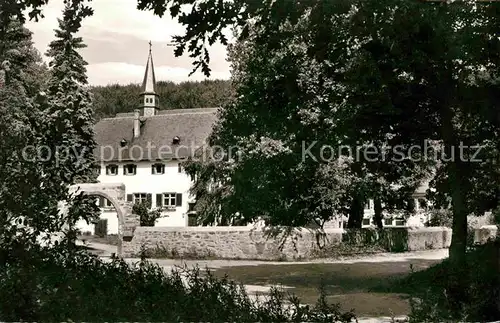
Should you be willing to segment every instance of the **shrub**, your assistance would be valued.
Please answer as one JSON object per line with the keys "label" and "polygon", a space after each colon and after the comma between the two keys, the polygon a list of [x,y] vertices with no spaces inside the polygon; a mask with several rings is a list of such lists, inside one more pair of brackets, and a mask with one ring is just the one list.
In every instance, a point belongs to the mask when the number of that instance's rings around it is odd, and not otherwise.
{"label": "shrub", "polygon": [[432,209],[428,211],[430,220],[426,222],[426,226],[435,227],[446,227],[451,228],[452,226],[453,220],[453,216],[451,210]]}
{"label": "shrub", "polygon": [[132,211],[133,213],[138,215],[140,219],[140,226],[154,226],[157,219],[161,216],[161,212],[159,209],[149,210],[149,203],[145,202],[141,203],[138,203],[134,204]]}
{"label": "shrub", "polygon": [[[463,321],[479,321],[484,322],[500,320],[500,274],[499,263],[500,241],[497,240],[483,245],[474,246],[467,255],[468,266],[464,271],[464,277],[469,287],[464,293],[464,297],[458,305],[452,304],[445,291],[451,269],[448,259],[424,271],[414,273],[402,281],[401,285],[412,290],[410,322],[428,322],[447,321],[452,322]],[[429,286],[424,290],[422,286]]]}
{"label": "shrub", "polygon": [[243,287],[226,278],[218,279],[207,270],[203,273],[197,268],[190,270],[183,268],[172,270],[169,275],[160,266],[151,264],[143,259],[132,266],[119,259],[113,259],[108,263],[83,251],[61,246],[50,248],[20,246],[11,257],[4,257],[5,265],[0,268],[0,321],[38,321],[42,322],[69,321],[163,321],[174,322],[184,321],[283,322],[315,321],[330,322],[350,322],[355,318],[351,312],[342,313],[337,307],[326,304],[324,294],[315,307],[304,306],[294,297],[288,298],[291,304],[287,304],[284,293],[276,289],[271,290],[270,295],[258,301],[251,300]]}
{"label": "shrub", "polygon": [[408,232],[406,228],[386,228],[382,229],[370,228],[364,228],[362,229],[347,229],[342,236],[342,242],[349,246],[377,248],[379,250],[389,252],[402,252],[408,250],[407,244],[408,238]]}
{"label": "shrub", "polygon": [[107,234],[107,219],[99,219],[95,225],[94,230],[94,234],[100,237],[105,237]]}

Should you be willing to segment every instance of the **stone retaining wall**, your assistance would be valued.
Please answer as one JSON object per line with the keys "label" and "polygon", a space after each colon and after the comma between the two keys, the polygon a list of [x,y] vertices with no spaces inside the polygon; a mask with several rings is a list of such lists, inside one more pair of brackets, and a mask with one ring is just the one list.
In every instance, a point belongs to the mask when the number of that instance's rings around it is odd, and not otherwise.
{"label": "stone retaining wall", "polygon": [[[276,234],[276,229],[255,228],[247,227],[186,227],[182,228],[162,227],[136,227],[131,241],[123,241],[123,257],[129,257],[138,256],[142,250],[153,252],[157,256],[167,257],[238,259],[280,260],[295,260],[308,259],[329,256],[324,250],[332,250],[346,241],[347,232],[342,229],[325,229],[322,234],[313,229],[294,229],[285,241],[283,241],[283,234]],[[448,248],[451,241],[451,229],[436,227],[430,228],[425,228],[398,228],[399,235],[390,233],[381,235],[384,240],[404,239],[406,241],[396,241],[384,242],[388,250],[394,245],[403,246],[403,250],[397,251],[414,251],[432,249]],[[361,235],[365,234],[373,236],[373,230],[367,229],[361,229]],[[403,230],[407,230],[406,234],[399,234]],[[374,240],[369,240],[371,245]]]}
{"label": "stone retaining wall", "polygon": [[476,243],[483,244],[491,240],[495,239],[499,235],[498,228],[496,225],[486,225],[475,230],[474,238],[474,242]]}
{"label": "stone retaining wall", "polygon": [[407,251],[415,251],[433,249],[438,249],[449,248],[451,242],[452,230],[448,228],[442,227],[420,227],[416,228],[408,228],[408,238]]}

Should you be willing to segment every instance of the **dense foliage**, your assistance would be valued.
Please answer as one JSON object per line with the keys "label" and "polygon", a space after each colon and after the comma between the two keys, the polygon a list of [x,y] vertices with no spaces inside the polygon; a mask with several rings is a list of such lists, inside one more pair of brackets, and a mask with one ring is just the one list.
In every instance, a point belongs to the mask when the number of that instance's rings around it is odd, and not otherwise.
{"label": "dense foliage", "polygon": [[94,199],[86,199],[81,196],[75,199],[67,190],[67,186],[79,183],[95,182],[97,178],[94,168],[95,160],[93,155],[96,144],[94,140],[94,112],[92,106],[92,98],[87,81],[86,68],[87,63],[77,50],[86,47],[81,37],[75,37],[81,26],[82,20],[92,14],[92,10],[82,3],[76,3],[72,6],[67,4],[63,11],[63,18],[58,20],[60,29],[55,30],[55,39],[49,45],[47,56],[52,59],[49,65],[50,69],[50,76],[48,82],[46,108],[43,112],[52,118],[42,130],[52,154],[46,163],[46,173],[51,182],[59,184],[58,190],[47,192],[54,201],[64,201],[72,203],[68,215],[64,221],[72,228],[78,219],[82,218],[90,222],[99,216],[100,212]]}
{"label": "dense foliage", "polygon": [[[43,141],[37,131],[46,117],[41,112],[40,104],[35,100],[41,86],[36,77],[37,72],[41,76],[47,73],[47,68],[42,64],[40,54],[32,47],[31,34],[16,18],[8,21],[4,21],[0,52],[2,85],[0,89],[0,139],[2,143],[2,149],[0,155],[0,161],[2,165],[0,172],[0,239],[8,239],[13,229],[10,224],[24,219],[28,222],[39,221],[43,219],[37,219],[38,212],[46,209],[47,200],[41,189],[41,184],[48,188],[52,184],[46,181],[42,176],[42,166],[40,160],[23,158],[24,147],[35,147]],[[39,225],[45,227],[46,223]]]}
{"label": "dense foliage", "polygon": [[243,287],[225,279],[218,279],[208,271],[204,273],[197,270],[174,270],[169,274],[157,265],[142,261],[131,266],[122,260],[114,259],[109,262],[105,262],[83,251],[69,251],[65,248],[46,249],[19,245],[16,261],[0,268],[0,319],[4,321],[35,321],[39,322],[80,321],[111,322],[124,321],[201,322],[201,321],[222,322],[351,322],[355,315],[349,312],[342,313],[336,306],[327,305],[323,294],[315,307],[301,305],[296,298],[290,298],[291,304],[287,305],[288,298],[281,292],[275,290],[270,295],[255,302],[248,296]]}
{"label": "dense foliage", "polygon": [[[189,81],[176,84],[172,82],[158,81],[156,88],[160,98],[160,109],[212,108],[219,107],[228,103],[232,95],[232,91],[231,82],[224,80],[206,80],[199,82]],[[139,107],[140,103],[139,95],[141,91],[141,84],[117,85],[98,86],[94,86],[90,89],[93,94],[93,107],[97,118],[108,117],[112,117],[119,113],[128,112],[132,112]]]}
{"label": "dense foliage", "polygon": [[[453,217],[453,235],[450,253],[451,266],[447,290],[455,301],[456,312],[463,307],[468,296],[466,280],[467,216],[471,214],[481,215],[497,206],[500,179],[498,166],[500,125],[498,115],[499,63],[500,41],[497,37],[500,7],[498,3],[395,1],[324,1],[302,2],[276,1],[255,5],[248,2],[211,4],[223,12],[202,12],[204,5],[196,6],[190,13],[179,13],[180,21],[189,27],[188,32],[178,39],[182,45],[196,43],[219,33],[218,27],[234,23],[245,26],[241,32],[246,53],[238,56],[241,61],[237,65],[237,100],[225,109],[211,139],[211,144],[227,148],[235,146],[240,154],[226,155],[220,160],[193,166],[193,171],[205,173],[197,178],[205,183],[193,191],[221,205],[212,207],[223,217],[242,217],[251,220],[260,215],[270,216],[272,224],[301,225],[318,217],[324,219],[348,210],[350,226],[360,226],[360,217],[366,197],[372,195],[376,201],[379,215],[382,204],[412,211],[415,205],[404,201],[423,179],[431,179],[428,197],[436,206],[451,210]],[[355,147],[374,147],[368,156],[348,158],[334,149],[340,146]],[[142,5],[159,13],[169,4],[175,17],[180,1],[144,1]],[[322,144],[333,146],[333,163],[325,162]],[[308,147],[314,140],[318,143],[304,161],[302,143]],[[196,19],[201,14],[213,24],[198,23]],[[326,166],[328,176],[318,176]],[[240,20],[243,15],[253,18],[247,22]]]}
{"label": "dense foliage", "polygon": [[150,202],[142,202],[140,203],[136,203],[133,205],[132,212],[139,217],[140,221],[140,226],[154,226],[156,221],[161,215],[161,211],[160,209],[156,209],[150,210],[149,203]]}
{"label": "dense foliage", "polygon": [[457,314],[455,310],[455,300],[448,294],[442,292],[446,287],[447,277],[451,269],[450,261],[446,260],[425,270],[416,272],[401,280],[393,292],[412,293],[411,303],[412,311],[409,322],[455,322],[459,320],[463,322],[494,322],[500,317],[500,275],[500,266],[499,262],[500,242],[496,241],[482,245],[472,247],[467,256],[466,280],[469,291],[466,298],[462,299],[463,305],[457,319]]}

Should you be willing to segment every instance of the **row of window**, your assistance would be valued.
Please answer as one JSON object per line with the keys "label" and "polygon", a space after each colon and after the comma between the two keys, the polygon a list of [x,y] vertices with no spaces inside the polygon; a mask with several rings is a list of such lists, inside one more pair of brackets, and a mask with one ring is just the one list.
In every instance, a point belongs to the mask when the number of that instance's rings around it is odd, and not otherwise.
{"label": "row of window", "polygon": [[[133,164],[124,164],[123,167],[123,175],[132,176],[137,174],[137,165]],[[165,164],[159,163],[151,165],[151,174],[158,175],[165,174]],[[119,165],[115,164],[111,164],[106,166],[106,175],[111,176],[115,176],[119,174]],[[178,163],[178,173],[182,173],[182,167],[180,163]],[[100,175],[100,166],[97,167],[99,173]]]}
{"label": "row of window", "polygon": [[[427,201],[423,198],[414,198],[416,199],[412,199],[408,200],[408,207],[411,209],[419,210],[423,210],[427,208],[429,206],[428,205]],[[373,200],[368,200],[365,206],[365,209],[368,210],[374,209],[374,204]]]}
{"label": "row of window", "polygon": [[[403,218],[394,218],[396,219],[390,218],[385,218],[387,219],[383,219],[383,225],[386,226],[405,226],[406,222],[407,221]],[[372,223],[372,219],[370,218],[364,218],[362,221],[362,225],[367,226],[371,225]]]}
{"label": "row of window", "polygon": [[[157,208],[161,208],[174,209],[178,207],[182,206],[182,193],[168,192],[162,193],[155,194],[155,204]],[[153,194],[149,193],[133,193],[131,194],[127,194],[127,201],[135,204],[140,203],[147,203],[149,208],[152,208],[153,204]],[[99,200],[99,207],[113,207],[112,203],[107,199],[100,197]],[[190,212],[193,208],[194,207],[193,203],[189,203]]]}

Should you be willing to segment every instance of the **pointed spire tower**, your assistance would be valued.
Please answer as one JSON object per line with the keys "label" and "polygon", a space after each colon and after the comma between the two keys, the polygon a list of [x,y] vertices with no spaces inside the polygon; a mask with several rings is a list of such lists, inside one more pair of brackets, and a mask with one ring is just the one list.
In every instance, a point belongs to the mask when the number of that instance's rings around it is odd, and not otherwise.
{"label": "pointed spire tower", "polygon": [[149,45],[149,54],[145,71],[142,87],[142,91],[141,96],[143,111],[143,116],[147,117],[154,116],[157,112],[159,108],[159,96],[156,90],[156,83],[151,48],[152,45],[150,40]]}

